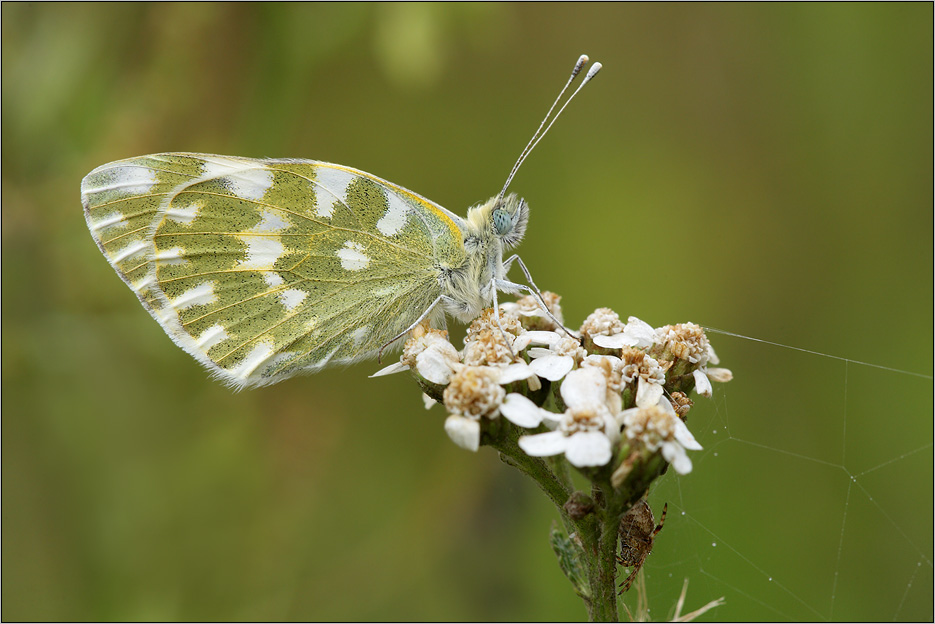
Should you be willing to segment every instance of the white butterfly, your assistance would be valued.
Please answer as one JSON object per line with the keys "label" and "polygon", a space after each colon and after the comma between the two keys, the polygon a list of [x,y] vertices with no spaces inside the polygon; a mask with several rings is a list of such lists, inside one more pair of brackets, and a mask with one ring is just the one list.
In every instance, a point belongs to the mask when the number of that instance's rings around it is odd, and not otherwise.
{"label": "white butterfly", "polygon": [[[225,383],[238,388],[271,384],[298,373],[312,373],[329,364],[348,363],[375,356],[427,318],[441,324],[446,313],[467,322],[497,300],[497,291],[539,294],[524,264],[515,254],[504,261],[503,253],[521,242],[530,212],[525,201],[505,192],[520,165],[551,126],[543,127],[569,85],[589,59],[583,55],[555,103],[513,168],[502,191],[485,203],[469,209],[466,220],[413,192],[365,172],[325,162],[293,159],[254,159],[201,154],[165,153],[117,161],[94,169],[82,180],[82,200],[89,229],[108,261],[174,341]],[[529,285],[509,281],[506,273],[515,261],[521,268]],[[578,90],[600,70],[600,63],[594,63]]]}

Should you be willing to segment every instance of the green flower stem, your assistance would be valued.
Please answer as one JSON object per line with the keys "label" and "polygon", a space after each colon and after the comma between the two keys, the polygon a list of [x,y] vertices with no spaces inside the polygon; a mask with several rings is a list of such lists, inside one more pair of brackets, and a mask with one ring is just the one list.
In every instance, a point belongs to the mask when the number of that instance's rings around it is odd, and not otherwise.
{"label": "green flower stem", "polygon": [[595,498],[604,502],[598,512],[598,522],[594,524],[592,539],[595,545],[589,567],[589,582],[592,592],[591,599],[588,603],[589,620],[596,622],[618,622],[616,575],[616,559],[620,518],[626,505],[608,484],[604,487],[595,486]]}
{"label": "green flower stem", "polygon": [[547,460],[527,455],[518,447],[518,429],[508,425],[484,438],[484,443],[499,451],[502,460],[533,478],[555,505],[569,534],[575,533],[584,549],[577,550],[587,574],[588,587],[583,592],[575,588],[585,601],[590,622],[618,622],[616,583],[616,567],[617,533],[620,516],[624,508],[624,502],[620,501],[608,484],[603,490],[595,490],[596,501],[603,501],[595,506],[594,512],[579,518],[572,518],[564,506],[573,492],[568,468],[564,458]]}
{"label": "green flower stem", "polygon": [[[568,463],[563,456],[544,458],[528,456],[519,446],[520,429],[502,418],[487,422],[482,437],[482,443],[499,451],[502,461],[520,470],[532,478],[546,494],[558,510],[569,539],[563,540],[553,537],[553,548],[558,542],[563,556],[577,558],[577,562],[565,561],[562,567],[575,589],[585,602],[590,622],[616,622],[619,618],[616,579],[619,522],[622,516],[643,494],[653,480],[662,474],[667,464],[658,452],[638,463],[621,487],[614,489],[609,480],[609,469],[599,470],[591,474],[593,509],[588,513],[573,512],[569,500],[575,492]],[[572,569],[580,569],[585,578],[577,578],[578,574],[568,574]],[[575,498],[589,499],[578,491]]]}
{"label": "green flower stem", "polygon": [[[532,478],[560,510],[568,499],[571,492],[570,486],[562,481],[551,469],[549,463],[542,458],[529,456],[518,447],[518,431],[514,426],[502,427],[499,435],[485,436],[483,442],[500,452],[502,461],[517,468]],[[565,515],[563,511],[563,521]]]}

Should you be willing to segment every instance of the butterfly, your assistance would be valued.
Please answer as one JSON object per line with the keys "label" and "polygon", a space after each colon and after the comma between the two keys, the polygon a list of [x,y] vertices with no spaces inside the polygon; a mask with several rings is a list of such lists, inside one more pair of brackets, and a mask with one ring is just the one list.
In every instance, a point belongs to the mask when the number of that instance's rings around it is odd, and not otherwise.
{"label": "butterfly", "polygon": [[[193,153],[163,153],[116,161],[94,169],[81,182],[81,196],[88,228],[105,257],[171,339],[222,381],[235,388],[263,386],[300,374],[374,357],[425,320],[443,324],[445,313],[468,322],[491,304],[497,306],[497,292],[539,294],[519,256],[502,257],[522,240],[530,214],[526,201],[505,192],[518,167],[551,125],[542,129],[562,95],[588,59],[583,55],[555,103],[514,167],[501,193],[470,209],[465,219],[413,192],[364,171],[320,161],[295,159],[257,159]],[[509,282],[506,272],[515,261],[522,269],[530,285]],[[601,67],[596,62],[566,104]]]}

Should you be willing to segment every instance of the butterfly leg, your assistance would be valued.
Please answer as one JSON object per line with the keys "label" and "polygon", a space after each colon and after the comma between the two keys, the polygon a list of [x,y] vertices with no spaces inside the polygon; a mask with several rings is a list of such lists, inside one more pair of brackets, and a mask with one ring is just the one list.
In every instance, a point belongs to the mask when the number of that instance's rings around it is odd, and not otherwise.
{"label": "butterfly leg", "polygon": [[497,291],[500,280],[491,279],[491,289],[495,319],[503,337],[506,345],[510,352],[511,357],[515,358],[515,354],[512,349],[512,345],[511,340],[508,339],[506,333],[501,324],[499,311]]}
{"label": "butterfly leg", "polygon": [[570,337],[580,340],[577,336],[556,319],[545,303],[540,291],[534,282],[528,269],[518,254],[514,254],[503,263],[505,274],[515,260],[518,264],[531,288],[509,282],[515,287],[519,287],[535,296],[539,304],[553,322],[557,325]]}
{"label": "butterfly leg", "polygon": [[382,362],[382,355],[385,349],[401,338],[408,334],[426,319],[432,312],[438,304],[448,298],[444,295],[441,295],[434,300],[418,318],[418,319],[407,328],[398,334],[382,346],[380,348],[378,352],[378,362]]}

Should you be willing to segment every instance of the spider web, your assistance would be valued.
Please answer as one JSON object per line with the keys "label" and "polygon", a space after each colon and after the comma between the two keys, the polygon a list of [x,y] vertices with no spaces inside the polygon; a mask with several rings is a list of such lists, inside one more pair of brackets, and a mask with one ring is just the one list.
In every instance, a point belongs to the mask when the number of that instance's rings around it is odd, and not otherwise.
{"label": "spider web", "polygon": [[693,455],[694,469],[688,476],[666,475],[650,493],[649,500],[657,515],[666,501],[669,516],[644,567],[651,619],[671,619],[683,580],[690,579],[685,612],[724,595],[726,603],[700,619],[832,621],[849,620],[927,620],[933,618],[933,424],[931,403],[932,377],[708,329],[723,364],[735,370],[735,381],[715,386],[714,400],[697,399],[687,423],[705,449]]}

